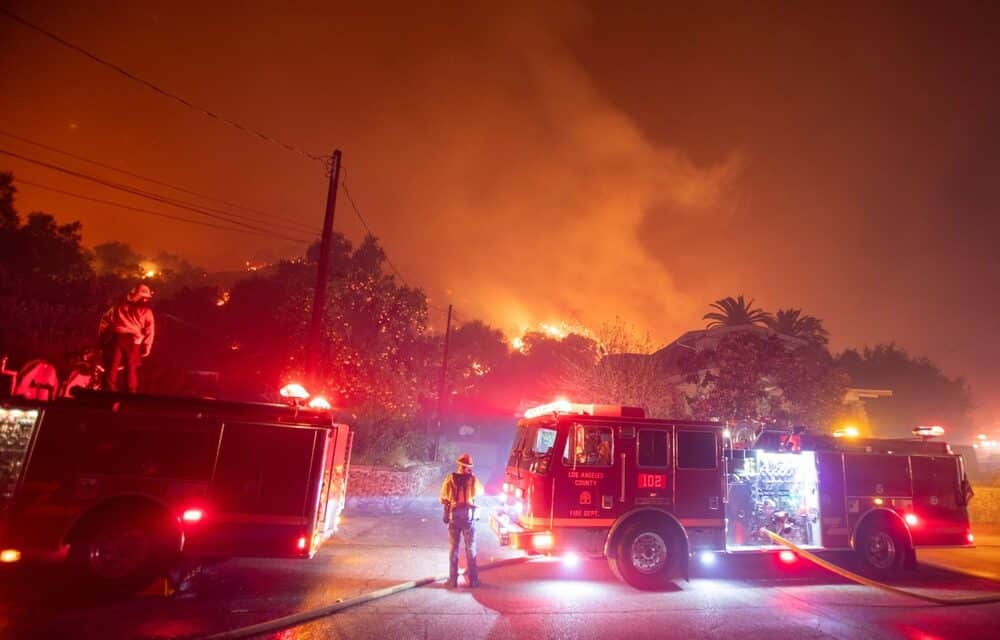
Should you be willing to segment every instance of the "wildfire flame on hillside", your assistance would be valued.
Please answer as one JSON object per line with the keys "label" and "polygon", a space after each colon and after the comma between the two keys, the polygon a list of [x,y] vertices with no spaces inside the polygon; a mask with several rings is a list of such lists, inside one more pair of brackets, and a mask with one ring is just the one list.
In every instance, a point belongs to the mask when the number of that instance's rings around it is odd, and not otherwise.
{"label": "wildfire flame on hillside", "polygon": [[592,332],[582,325],[565,321],[555,321],[553,322],[542,322],[533,327],[526,327],[522,328],[520,335],[516,335],[510,338],[510,344],[513,349],[525,354],[526,350],[525,337],[531,333],[538,333],[552,339],[560,341],[572,334],[589,337],[592,337]]}

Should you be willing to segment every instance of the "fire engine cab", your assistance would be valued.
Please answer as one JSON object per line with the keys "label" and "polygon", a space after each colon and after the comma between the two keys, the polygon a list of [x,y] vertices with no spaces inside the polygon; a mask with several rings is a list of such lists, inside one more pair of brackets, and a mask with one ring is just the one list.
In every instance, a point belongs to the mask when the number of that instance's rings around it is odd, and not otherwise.
{"label": "fire engine cab", "polygon": [[346,425],[335,423],[329,411],[300,406],[296,406],[111,393],[77,390],[74,397],[42,402],[13,399],[0,403],[0,564],[33,559],[65,558],[92,586],[118,591],[139,590],[161,575],[179,558],[250,556],[309,558],[335,530],[344,502],[352,433]]}
{"label": "fire engine cab", "polygon": [[501,541],[531,553],[605,556],[615,574],[639,589],[662,589],[675,577],[686,577],[690,556],[723,553],[779,551],[765,529],[808,549],[854,549],[868,570],[878,573],[915,565],[915,547],[922,545],[970,546],[973,540],[966,506],[971,495],[961,459],[945,443],[932,440],[938,428],[917,432],[914,439],[877,440],[811,435],[800,430],[763,430],[743,448],[733,447],[724,423],[647,418],[639,408],[602,405],[584,405],[561,401],[528,410],[519,422],[503,480],[502,508],[490,515],[491,527]]}

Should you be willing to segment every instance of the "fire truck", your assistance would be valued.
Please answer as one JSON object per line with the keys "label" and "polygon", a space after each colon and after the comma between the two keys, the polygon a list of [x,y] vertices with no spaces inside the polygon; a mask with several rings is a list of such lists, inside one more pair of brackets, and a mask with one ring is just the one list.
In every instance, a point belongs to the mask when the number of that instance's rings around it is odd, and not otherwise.
{"label": "fire truck", "polygon": [[167,572],[178,560],[251,556],[309,558],[336,529],[345,498],[352,433],[346,425],[335,423],[329,411],[282,404],[250,403],[76,390],[74,397],[42,402],[11,399],[0,404],[0,563],[62,558],[93,587],[123,592],[139,590]]}
{"label": "fire truck", "polygon": [[917,430],[914,439],[869,439],[808,434],[802,430],[763,429],[744,448],[733,446],[728,429],[722,423],[646,418],[641,408],[558,402],[529,409],[518,423],[505,474],[500,509],[490,514],[490,526],[501,542],[532,553],[560,555],[570,561],[585,555],[604,555],[617,576],[639,589],[662,589],[676,577],[686,577],[693,555],[710,564],[721,554],[780,551],[785,562],[794,562],[795,555],[772,542],[769,531],[809,550],[853,550],[869,572],[878,574],[916,566],[915,548],[922,545],[972,546],[973,540],[967,508],[971,493],[961,458],[932,436],[941,434],[940,426]]}

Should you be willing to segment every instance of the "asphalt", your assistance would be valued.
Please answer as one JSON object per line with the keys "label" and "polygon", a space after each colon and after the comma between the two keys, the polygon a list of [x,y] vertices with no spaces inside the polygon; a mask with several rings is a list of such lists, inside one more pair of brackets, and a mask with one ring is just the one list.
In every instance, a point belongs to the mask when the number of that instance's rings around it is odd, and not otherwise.
{"label": "asphalt", "polygon": [[[615,580],[603,560],[587,560],[575,569],[546,558],[485,573],[482,588],[449,590],[438,584],[415,589],[266,637],[284,640],[312,638],[647,638],[868,638],[993,638],[995,621],[1000,619],[1000,604],[949,607],[935,606],[853,584],[800,562],[785,566],[770,557],[724,558],[714,566],[698,568],[691,580],[663,593],[642,593]],[[348,514],[339,535],[309,561],[240,559],[207,566],[170,598],[152,594],[116,601],[98,600],[59,580],[57,572],[24,567],[0,573],[0,638],[197,638],[321,606],[395,584],[445,571],[446,538],[434,504],[417,502],[398,516]],[[893,582],[899,586],[948,597],[1000,593],[1000,582],[926,566]],[[953,554],[935,562],[999,571],[992,539],[982,539],[980,548],[933,551]],[[498,546],[484,523],[479,530],[481,560],[515,557],[518,553]]]}
{"label": "asphalt", "polygon": [[1000,526],[995,525],[974,527],[976,549],[966,549],[926,548],[919,550],[919,558],[921,563],[939,568],[963,573],[972,576],[1000,581]]}

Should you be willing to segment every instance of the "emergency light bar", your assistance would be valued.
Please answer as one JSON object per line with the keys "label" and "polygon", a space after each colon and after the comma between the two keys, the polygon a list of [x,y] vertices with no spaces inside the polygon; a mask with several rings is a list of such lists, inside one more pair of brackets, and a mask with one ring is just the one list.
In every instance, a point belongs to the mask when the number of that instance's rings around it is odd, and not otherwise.
{"label": "emergency light bar", "polygon": [[550,403],[530,408],[524,411],[523,418],[530,419],[546,415],[565,414],[570,414],[598,416],[644,418],[646,413],[639,407],[631,407],[619,405],[589,404],[575,403],[562,399]]}
{"label": "emergency light bar", "polygon": [[549,414],[566,413],[592,414],[593,405],[574,404],[566,400],[558,400],[553,402],[530,408],[524,411],[524,418],[529,419]]}
{"label": "emergency light bar", "polygon": [[925,438],[941,436],[945,433],[945,429],[943,427],[936,425],[931,426],[918,426],[912,430],[913,435],[918,437]]}

